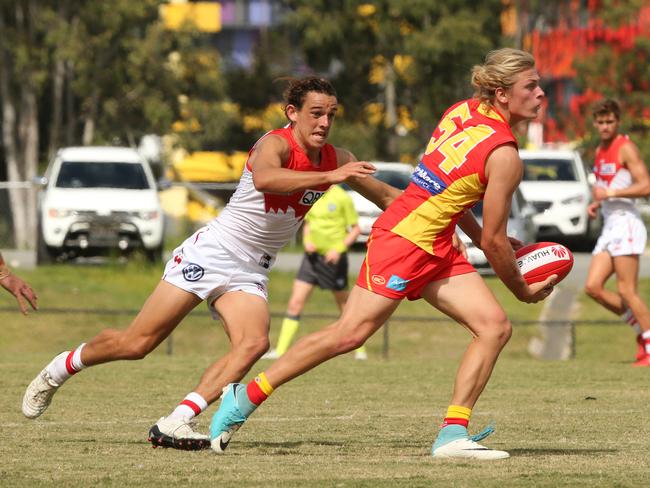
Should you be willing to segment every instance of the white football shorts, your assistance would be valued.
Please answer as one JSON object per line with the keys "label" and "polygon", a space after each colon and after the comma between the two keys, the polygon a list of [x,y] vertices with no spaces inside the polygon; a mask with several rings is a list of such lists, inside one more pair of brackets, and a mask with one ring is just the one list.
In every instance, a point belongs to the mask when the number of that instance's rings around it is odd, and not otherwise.
{"label": "white football shorts", "polygon": [[631,255],[640,255],[644,253],[647,239],[647,231],[644,223],[639,216],[629,212],[612,213],[606,218],[602,232],[596,244],[592,254],[597,254],[603,252],[607,252],[613,257]]}
{"label": "white football shorts", "polygon": [[243,291],[250,294],[259,296],[268,302],[268,270],[254,262],[239,258],[223,246],[216,231],[207,226],[198,230],[173,251],[171,259],[167,262],[162,279],[207,301],[208,308],[215,320],[220,318],[212,305],[215,300],[225,293],[233,291]]}

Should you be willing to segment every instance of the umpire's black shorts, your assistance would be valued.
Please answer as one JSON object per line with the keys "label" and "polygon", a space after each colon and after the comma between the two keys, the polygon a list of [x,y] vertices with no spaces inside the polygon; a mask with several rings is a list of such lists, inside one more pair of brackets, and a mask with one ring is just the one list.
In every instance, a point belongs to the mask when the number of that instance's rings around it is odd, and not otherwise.
{"label": "umpire's black shorts", "polygon": [[335,264],[325,262],[324,256],[316,253],[309,254],[305,253],[301,265],[297,274],[296,279],[318,286],[322,289],[326,290],[341,291],[347,289],[348,285],[348,257],[346,253],[341,254],[339,261]]}

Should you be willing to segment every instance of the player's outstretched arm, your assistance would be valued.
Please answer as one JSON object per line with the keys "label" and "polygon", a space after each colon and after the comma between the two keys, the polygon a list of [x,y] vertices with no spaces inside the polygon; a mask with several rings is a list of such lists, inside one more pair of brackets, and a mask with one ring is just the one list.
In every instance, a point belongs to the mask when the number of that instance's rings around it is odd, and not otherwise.
{"label": "player's outstretched arm", "polygon": [[[392,202],[396,198],[403,192],[403,191],[373,177],[369,177],[365,175],[358,176],[354,175],[346,180],[349,186],[363,196],[377,205],[380,209],[385,210]],[[357,163],[356,157],[350,152],[344,149],[337,148],[337,156],[339,164],[339,170],[350,164]],[[367,162],[362,162],[362,164],[372,164]]]}
{"label": "player's outstretched arm", "polygon": [[337,184],[354,177],[364,177],[375,172],[375,168],[371,164],[363,162],[352,163],[344,168],[340,167],[335,170],[326,172],[308,171],[295,171],[284,167],[290,151],[289,144],[285,139],[275,135],[269,135],[260,140],[249,160],[253,175],[253,183],[259,192],[286,194],[291,193],[317,185],[324,184]]}

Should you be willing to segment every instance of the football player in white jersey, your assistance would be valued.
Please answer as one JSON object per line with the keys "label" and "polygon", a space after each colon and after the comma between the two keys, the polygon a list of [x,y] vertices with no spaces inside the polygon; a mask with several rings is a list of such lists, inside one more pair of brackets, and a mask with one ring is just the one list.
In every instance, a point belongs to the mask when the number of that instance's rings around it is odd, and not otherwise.
{"label": "football player in white jersey", "polygon": [[[601,141],[596,152],[594,170],[596,181],[592,189],[593,202],[588,208],[590,217],[595,218],[599,209],[604,219],[603,229],[594,249],[585,288],[587,294],[607,309],[618,315],[635,329],[638,347],[635,366],[650,366],[650,311],[638,291],[639,260],[646,247],[647,231],[635,203],[635,198],[650,195],[650,177],[636,145],[625,135],[620,133],[620,106],[615,100],[608,99],[598,102],[593,109],[593,122]],[[616,275],[617,291],[605,290],[605,283],[612,275]]]}
{"label": "football player in white jersey", "polygon": [[23,399],[23,414],[29,418],[36,418],[46,410],[54,394],[66,380],[83,368],[113,361],[141,359],[157,347],[192,309],[205,300],[213,315],[220,318],[230,343],[230,351],[206,369],[198,384],[167,417],[163,417],[150,429],[149,440],[153,445],[189,450],[209,448],[209,437],[194,430],[194,418],[218,398],[226,385],[241,380],[251,367],[269,348],[268,332],[270,319],[267,298],[268,272],[278,252],[295,234],[305,214],[330,185],[345,182],[384,209],[401,191],[370,177],[376,171],[370,163],[358,161],[349,151],[331,146],[326,142],[337,111],[336,93],[329,82],[321,78],[309,77],[292,81],[285,94],[285,113],[289,121],[287,127],[266,133],[252,148],[237,190],[220,215],[181,244],[167,263],[163,277],[131,324],[124,330],[106,329],[84,344],[56,356],[29,385]]}

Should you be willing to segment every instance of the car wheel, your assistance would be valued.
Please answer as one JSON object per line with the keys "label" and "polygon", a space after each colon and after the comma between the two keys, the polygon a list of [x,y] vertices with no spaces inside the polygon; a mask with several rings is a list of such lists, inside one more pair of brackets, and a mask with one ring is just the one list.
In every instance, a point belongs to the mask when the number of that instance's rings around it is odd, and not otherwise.
{"label": "car wheel", "polygon": [[158,263],[162,260],[163,252],[163,248],[162,244],[152,249],[149,249],[145,250],[146,255],[147,259],[150,263]]}

